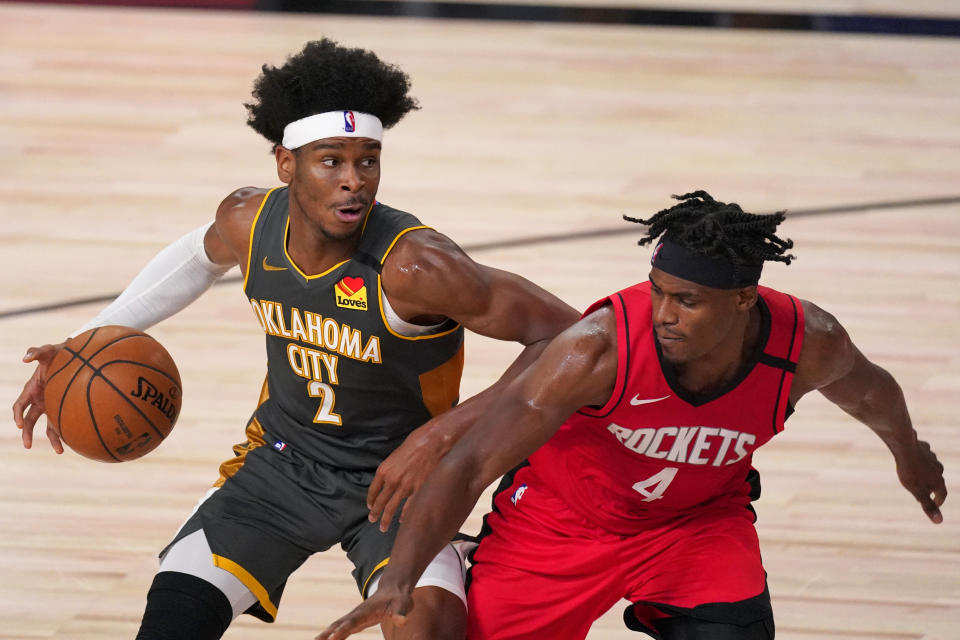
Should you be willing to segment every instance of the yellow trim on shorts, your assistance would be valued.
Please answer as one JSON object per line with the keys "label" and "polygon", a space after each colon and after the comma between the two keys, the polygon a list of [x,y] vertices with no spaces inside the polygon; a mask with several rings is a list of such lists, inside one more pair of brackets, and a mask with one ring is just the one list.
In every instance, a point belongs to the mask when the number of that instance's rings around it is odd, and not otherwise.
{"label": "yellow trim on shorts", "polygon": [[277,606],[270,600],[269,595],[261,583],[248,572],[243,567],[229,559],[216,554],[212,554],[214,565],[232,574],[246,586],[255,596],[258,600],[260,605],[271,618],[276,619],[277,611]]}
{"label": "yellow trim on shorts", "polygon": [[367,591],[369,584],[371,580],[377,572],[386,566],[390,562],[390,557],[388,557],[382,561],[374,567],[370,574],[365,581],[361,590],[361,595],[365,600],[367,596]]}

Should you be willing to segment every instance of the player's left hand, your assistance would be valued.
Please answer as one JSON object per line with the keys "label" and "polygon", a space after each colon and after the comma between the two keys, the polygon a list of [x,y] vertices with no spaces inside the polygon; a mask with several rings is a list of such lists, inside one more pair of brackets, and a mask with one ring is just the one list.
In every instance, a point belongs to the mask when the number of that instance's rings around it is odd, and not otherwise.
{"label": "player's left hand", "polygon": [[406,617],[414,606],[410,593],[392,592],[388,588],[382,587],[350,612],[333,623],[317,636],[314,640],[342,640],[355,633],[390,619],[394,624],[401,625],[406,621]]}
{"label": "player's left hand", "polygon": [[[50,365],[65,343],[58,343],[29,348],[23,358],[24,363],[37,362],[37,367],[24,386],[13,406],[13,415],[15,424],[21,431],[21,436],[24,448],[31,449],[33,442],[34,428],[38,420],[46,412],[44,395],[48,370]],[[61,455],[64,451],[58,427],[48,417],[46,430],[46,434],[54,451]]]}
{"label": "player's left hand", "polygon": [[941,523],[943,518],[939,508],[945,501],[947,492],[943,475],[944,468],[927,442],[923,441],[917,441],[916,446],[909,451],[898,455],[896,460],[898,477],[902,485],[916,498],[931,521],[937,524]]}
{"label": "player's left hand", "polygon": [[447,450],[442,440],[431,431],[423,427],[411,432],[402,445],[392,452],[379,466],[368,491],[367,503],[369,510],[369,521],[374,522],[379,521],[381,531],[387,531],[400,504],[420,488]]}

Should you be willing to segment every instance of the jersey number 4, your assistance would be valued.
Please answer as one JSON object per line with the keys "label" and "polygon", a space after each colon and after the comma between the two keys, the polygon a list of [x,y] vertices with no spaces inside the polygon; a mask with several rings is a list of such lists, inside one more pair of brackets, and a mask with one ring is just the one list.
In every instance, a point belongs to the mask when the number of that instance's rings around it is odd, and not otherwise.
{"label": "jersey number 4", "polygon": [[648,502],[661,499],[666,490],[676,475],[679,468],[665,468],[654,475],[644,480],[636,482],[632,487],[635,491],[644,496],[643,501]]}
{"label": "jersey number 4", "polygon": [[308,393],[311,397],[320,398],[320,406],[313,420],[314,423],[341,425],[342,421],[341,416],[333,411],[335,400],[335,394],[333,388],[329,385],[325,383],[317,381],[312,381],[308,387]]}

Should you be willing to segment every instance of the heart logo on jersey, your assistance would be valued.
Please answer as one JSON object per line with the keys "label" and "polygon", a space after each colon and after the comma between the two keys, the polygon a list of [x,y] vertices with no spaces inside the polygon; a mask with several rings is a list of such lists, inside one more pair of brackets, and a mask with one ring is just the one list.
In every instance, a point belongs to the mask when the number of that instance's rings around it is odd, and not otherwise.
{"label": "heart logo on jersey", "polygon": [[335,285],[335,299],[338,307],[359,310],[367,311],[367,292],[363,278],[359,277],[345,277]]}
{"label": "heart logo on jersey", "polygon": [[336,285],[347,297],[352,296],[364,287],[364,280],[360,277],[345,277]]}

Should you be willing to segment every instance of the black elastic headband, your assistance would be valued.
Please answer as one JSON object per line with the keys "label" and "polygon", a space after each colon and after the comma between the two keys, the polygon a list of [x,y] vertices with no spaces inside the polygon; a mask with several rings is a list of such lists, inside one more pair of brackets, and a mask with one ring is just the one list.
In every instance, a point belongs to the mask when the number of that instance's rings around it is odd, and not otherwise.
{"label": "black elastic headband", "polygon": [[758,285],[763,265],[737,265],[727,260],[693,252],[667,239],[662,239],[654,249],[651,259],[652,266],[671,275],[708,287],[720,289],[736,289]]}

